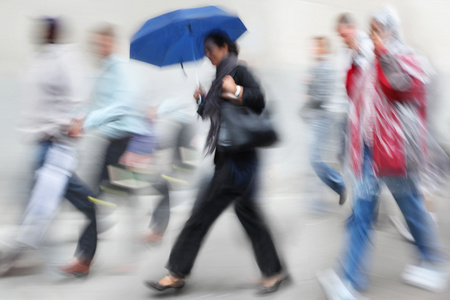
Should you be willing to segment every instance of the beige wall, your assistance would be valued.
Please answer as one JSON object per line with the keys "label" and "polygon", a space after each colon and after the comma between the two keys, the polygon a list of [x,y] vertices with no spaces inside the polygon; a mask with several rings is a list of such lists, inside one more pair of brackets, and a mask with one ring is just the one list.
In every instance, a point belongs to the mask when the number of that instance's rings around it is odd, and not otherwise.
{"label": "beige wall", "polygon": [[[240,41],[243,58],[252,63],[269,68],[297,68],[308,64],[307,40],[314,35],[326,35],[332,38],[335,50],[342,46],[334,31],[334,24],[337,14],[346,11],[354,13],[362,28],[366,29],[370,12],[381,5],[382,1],[372,0],[230,0],[226,2],[226,7],[233,9],[241,16],[249,31]],[[174,9],[199,6],[207,4],[222,5],[224,1],[171,0],[169,1],[143,0],[21,0],[1,0],[0,5],[0,21],[2,29],[0,35],[0,76],[15,76],[32,50],[30,43],[30,17],[41,15],[64,15],[72,21],[75,39],[85,44],[87,30],[99,22],[106,21],[119,25],[123,37],[128,37],[148,18]],[[445,72],[450,71],[450,60],[446,58],[450,53],[450,35],[445,33],[450,26],[450,2],[443,0],[394,0],[389,3],[396,7],[403,22],[406,42],[426,53],[438,69]],[[127,45],[123,43],[122,52],[126,53]]]}

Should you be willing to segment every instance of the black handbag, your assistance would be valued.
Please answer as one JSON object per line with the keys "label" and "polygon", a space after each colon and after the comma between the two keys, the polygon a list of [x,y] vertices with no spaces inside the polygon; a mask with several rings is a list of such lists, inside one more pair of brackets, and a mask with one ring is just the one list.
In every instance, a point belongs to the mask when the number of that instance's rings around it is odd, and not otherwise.
{"label": "black handbag", "polygon": [[278,141],[278,137],[271,120],[268,112],[265,110],[260,114],[258,114],[251,109],[225,100],[221,105],[221,115],[222,121],[219,133],[218,146],[222,151],[232,152],[245,150],[257,147],[267,147],[273,145]]}

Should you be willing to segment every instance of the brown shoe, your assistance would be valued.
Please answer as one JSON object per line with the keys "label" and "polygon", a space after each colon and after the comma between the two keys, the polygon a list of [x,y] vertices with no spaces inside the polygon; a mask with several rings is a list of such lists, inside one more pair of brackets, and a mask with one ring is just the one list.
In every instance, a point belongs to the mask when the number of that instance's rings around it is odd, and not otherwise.
{"label": "brown shoe", "polygon": [[163,235],[157,233],[150,229],[144,234],[140,237],[140,241],[143,243],[150,244],[156,244],[161,242],[163,237]]}
{"label": "brown shoe", "polygon": [[90,268],[90,264],[83,264],[76,259],[75,258],[74,262],[67,264],[69,265],[64,266],[59,269],[64,275],[72,275],[78,278],[82,278],[87,276],[89,273]]}

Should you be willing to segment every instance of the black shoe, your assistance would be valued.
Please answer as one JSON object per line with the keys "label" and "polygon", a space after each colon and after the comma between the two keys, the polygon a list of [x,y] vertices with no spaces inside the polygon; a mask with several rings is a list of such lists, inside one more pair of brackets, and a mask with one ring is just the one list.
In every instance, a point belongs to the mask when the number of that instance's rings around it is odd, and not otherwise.
{"label": "black shoe", "polygon": [[184,279],[180,279],[179,282],[173,285],[167,285],[165,286],[161,285],[157,282],[151,281],[147,281],[143,283],[147,286],[147,287],[157,291],[160,292],[170,289],[173,289],[178,291],[182,289],[184,287],[185,283]]}
{"label": "black shoe", "polygon": [[346,202],[347,198],[347,192],[345,188],[344,189],[341,193],[339,199],[339,205],[342,205]]}
{"label": "black shoe", "polygon": [[281,284],[281,283],[290,281],[290,277],[287,275],[277,281],[274,285],[270,286],[263,286],[257,293],[257,294],[262,296],[277,292]]}

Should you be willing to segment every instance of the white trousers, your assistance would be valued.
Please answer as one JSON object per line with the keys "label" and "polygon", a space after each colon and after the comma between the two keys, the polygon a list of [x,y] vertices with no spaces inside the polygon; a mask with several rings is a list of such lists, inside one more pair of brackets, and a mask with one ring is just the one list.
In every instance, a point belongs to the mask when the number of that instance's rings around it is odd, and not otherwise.
{"label": "white trousers", "polygon": [[39,248],[42,240],[54,216],[57,211],[61,200],[65,193],[68,181],[77,164],[76,153],[75,147],[56,143],[53,143],[46,152],[43,165],[36,172],[36,176],[35,183],[31,192],[31,197],[25,213],[24,217],[16,242],[35,248]]}

